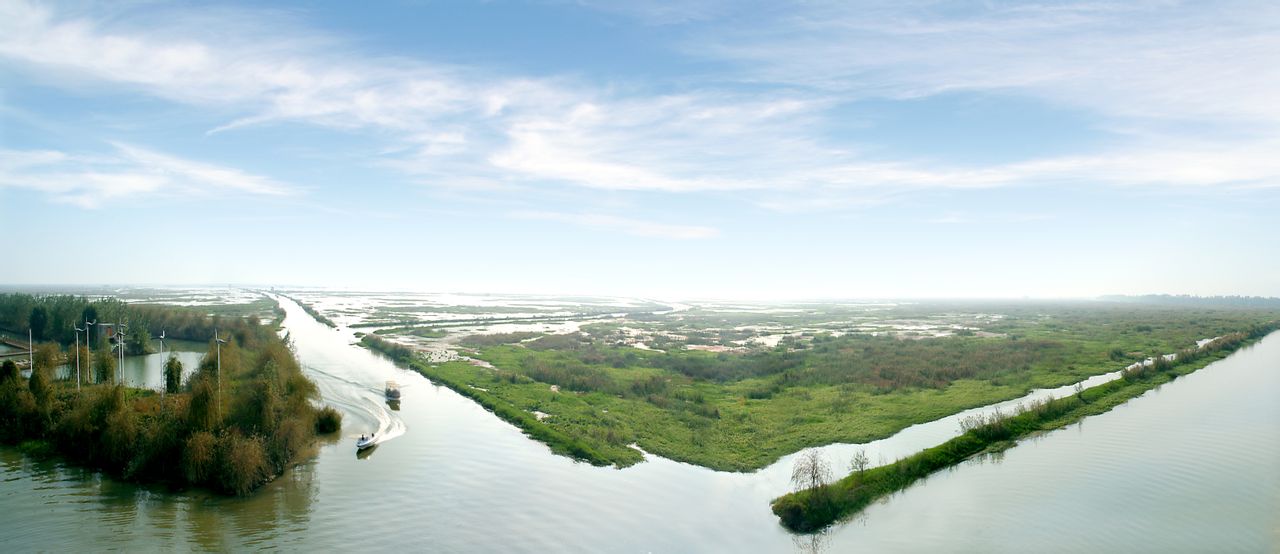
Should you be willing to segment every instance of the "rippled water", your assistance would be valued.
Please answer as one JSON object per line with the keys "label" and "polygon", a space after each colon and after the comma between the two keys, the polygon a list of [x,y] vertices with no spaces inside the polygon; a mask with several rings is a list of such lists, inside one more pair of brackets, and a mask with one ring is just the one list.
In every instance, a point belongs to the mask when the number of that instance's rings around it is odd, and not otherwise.
{"label": "rippled water", "polygon": [[[59,463],[31,461],[9,449],[0,449],[0,505],[15,507],[0,523],[6,548],[28,549],[317,548],[405,548],[414,550],[647,552],[823,550],[1078,551],[1275,550],[1280,507],[1280,335],[1077,427],[1048,434],[1010,451],[1001,460],[979,459],[935,476],[821,536],[794,537],[779,527],[767,501],[787,489],[792,457],[752,474],[723,473],[656,458],[625,470],[591,467],[555,455],[466,399],[354,346],[349,332],[321,326],[284,299],[286,324],[308,373],[317,381],[325,400],[347,413],[342,437],[250,499],[230,499],[202,493],[175,494],[118,483]],[[941,442],[956,433],[958,416],[914,427],[866,447],[871,459],[892,459]],[[388,378],[401,382],[403,399],[397,412],[383,402],[380,388]],[[386,438],[366,456],[356,457],[353,437],[376,431]],[[838,468],[846,465],[854,446],[824,448]]]}

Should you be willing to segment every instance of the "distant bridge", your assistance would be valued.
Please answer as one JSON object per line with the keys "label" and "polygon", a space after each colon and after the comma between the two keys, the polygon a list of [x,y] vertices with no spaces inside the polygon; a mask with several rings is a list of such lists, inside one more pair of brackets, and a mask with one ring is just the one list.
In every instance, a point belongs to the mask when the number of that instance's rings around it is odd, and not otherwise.
{"label": "distant bridge", "polygon": [[0,337],[0,344],[15,348],[15,351],[5,352],[0,352],[0,359],[16,358],[20,366],[24,366],[28,360],[29,352],[29,345],[24,342],[19,342],[15,340],[4,337]]}

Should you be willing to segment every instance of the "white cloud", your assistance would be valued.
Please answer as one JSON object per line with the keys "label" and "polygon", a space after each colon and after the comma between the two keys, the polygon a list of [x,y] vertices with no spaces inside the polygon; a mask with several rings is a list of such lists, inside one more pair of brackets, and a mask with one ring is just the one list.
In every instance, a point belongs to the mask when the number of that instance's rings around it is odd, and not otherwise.
{"label": "white cloud", "polygon": [[514,218],[555,221],[599,229],[613,230],[636,236],[675,239],[701,239],[712,238],[719,235],[719,231],[713,227],[690,225],[677,225],[660,223],[602,214],[549,212],[545,211],[524,211],[511,213]]}
{"label": "white cloud", "polygon": [[276,196],[295,194],[294,188],[266,177],[249,174],[239,170],[188,160],[117,142],[115,155],[74,155],[53,151],[27,151],[0,149],[0,187],[13,187],[41,191],[51,196],[54,200],[87,208],[97,208],[112,200],[150,196],[207,196],[231,193]]}
{"label": "white cloud", "polygon": [[[377,164],[402,171],[436,186],[481,192],[570,188],[639,193],[737,193],[748,202],[780,210],[815,210],[880,204],[922,191],[1069,183],[1160,186],[1257,188],[1277,186],[1280,176],[1272,135],[1280,126],[1280,105],[1271,98],[1280,85],[1274,7],[1235,3],[1224,9],[1174,3],[945,8],[933,3],[850,4],[842,2],[771,7],[770,16],[717,21],[726,5],[714,1],[689,6],[647,2],[622,10],[654,23],[688,23],[693,47],[703,54],[742,64],[735,76],[753,87],[714,84],[658,94],[632,88],[549,77],[502,77],[434,62],[372,56],[298,25],[264,28],[260,12],[219,11],[215,16],[171,8],[118,18],[68,14],[43,6],[12,1],[0,5],[0,59],[58,84],[103,83],[227,114],[227,121],[212,132],[234,132],[281,119],[365,132],[389,144]],[[835,106],[850,99],[931,95],[954,90],[1024,94],[1099,111],[1117,125],[1137,125],[1129,141],[1103,151],[976,166],[946,165],[931,160],[875,158],[824,133]],[[175,186],[256,194],[286,194],[290,187],[245,172],[187,161],[119,144],[114,159],[73,170],[72,160],[48,161],[39,187],[86,206],[117,195],[159,193]],[[1156,133],[1131,120],[1194,120],[1213,128],[1213,141],[1183,133]],[[12,166],[7,173],[10,184],[37,170]],[[596,224],[632,233],[633,227]]]}
{"label": "white cloud", "polygon": [[742,75],[751,80],[802,85],[854,96],[908,98],[954,91],[994,91],[1027,94],[1116,116],[1170,119],[1233,119],[1238,125],[1261,118],[1268,124],[1280,123],[1280,106],[1273,98],[1280,85],[1280,6],[1272,2],[1131,2],[962,4],[906,1],[884,3],[816,2],[797,5],[785,16],[717,28],[692,39],[691,52],[740,63]]}
{"label": "white cloud", "polygon": [[92,79],[136,88],[160,97],[189,104],[225,106],[252,112],[215,130],[225,130],[276,120],[301,120],[339,127],[413,128],[429,118],[474,105],[476,93],[455,76],[453,68],[387,60],[358,60],[325,51],[323,41],[304,32],[291,33],[288,29],[265,29],[243,23],[248,17],[185,18],[169,9],[137,14],[133,25],[100,23],[86,18],[60,17],[47,7],[9,1],[0,8],[0,55],[55,78]]}

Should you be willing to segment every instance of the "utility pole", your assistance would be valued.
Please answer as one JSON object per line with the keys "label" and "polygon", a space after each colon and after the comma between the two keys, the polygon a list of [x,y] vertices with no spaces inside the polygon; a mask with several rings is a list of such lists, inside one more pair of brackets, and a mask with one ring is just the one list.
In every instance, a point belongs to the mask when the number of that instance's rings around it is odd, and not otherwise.
{"label": "utility pole", "polygon": [[29,364],[30,369],[34,372],[35,370],[33,353],[34,355],[34,347],[32,330],[29,326]]}
{"label": "utility pole", "polygon": [[164,353],[164,346],[165,330],[162,329],[162,331],[159,337],[160,343],[160,359],[162,362],[163,371],[162,372],[163,380],[161,388],[161,393],[163,399],[167,391],[168,377],[168,372],[167,361],[163,355]]}
{"label": "utility pole", "polygon": [[90,336],[91,326],[92,326],[97,324],[96,320],[91,322],[86,319],[85,321],[86,323],[85,331],[86,335],[86,349],[92,352],[92,342]]}
{"label": "utility pole", "polygon": [[119,363],[117,366],[115,384],[122,384],[123,367],[125,354],[125,333],[126,323],[118,322],[116,329],[117,346],[119,347]]}
{"label": "utility pole", "polygon": [[[76,327],[73,323],[73,328],[75,332],[76,348],[76,360],[77,382],[77,392],[80,392],[81,382],[80,346],[79,340],[80,333],[86,330]],[[87,335],[86,337],[86,343],[88,342]]]}
{"label": "utility pole", "polygon": [[221,373],[220,350],[221,344],[225,343],[226,340],[219,338],[217,330],[215,327],[215,339],[217,354],[217,392],[218,396],[217,400],[218,410],[218,416],[221,420],[221,407],[222,403],[221,398]]}

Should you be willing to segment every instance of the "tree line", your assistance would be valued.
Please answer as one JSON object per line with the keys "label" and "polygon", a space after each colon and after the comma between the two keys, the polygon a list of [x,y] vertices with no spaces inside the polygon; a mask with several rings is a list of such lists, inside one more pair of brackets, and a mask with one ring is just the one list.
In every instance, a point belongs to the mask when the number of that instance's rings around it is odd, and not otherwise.
{"label": "tree line", "polygon": [[[115,385],[113,379],[96,379],[99,384],[77,387],[75,383],[54,381],[53,372],[65,355],[55,338],[38,346],[30,378],[23,379],[15,364],[7,360],[0,369],[0,442],[61,454],[69,460],[130,481],[165,483],[175,487],[199,486],[230,494],[246,494],[290,467],[308,448],[317,432],[337,431],[342,417],[334,408],[317,406],[318,393],[315,384],[304,375],[287,342],[276,334],[276,328],[251,319],[221,319],[215,322],[228,332],[221,348],[221,367],[217,364],[219,345],[211,340],[196,372],[184,383],[182,363],[173,357],[166,363],[164,393]],[[50,313],[76,313],[92,307],[100,316],[118,310],[133,321],[167,324],[190,322],[186,329],[195,334],[204,329],[212,330],[216,318],[198,319],[182,308],[121,306],[109,300],[90,301],[75,297],[31,297],[18,299],[0,296],[0,320],[11,326],[17,314],[43,307]],[[115,356],[89,355],[87,346],[80,353],[92,359],[95,369],[111,367]]]}

